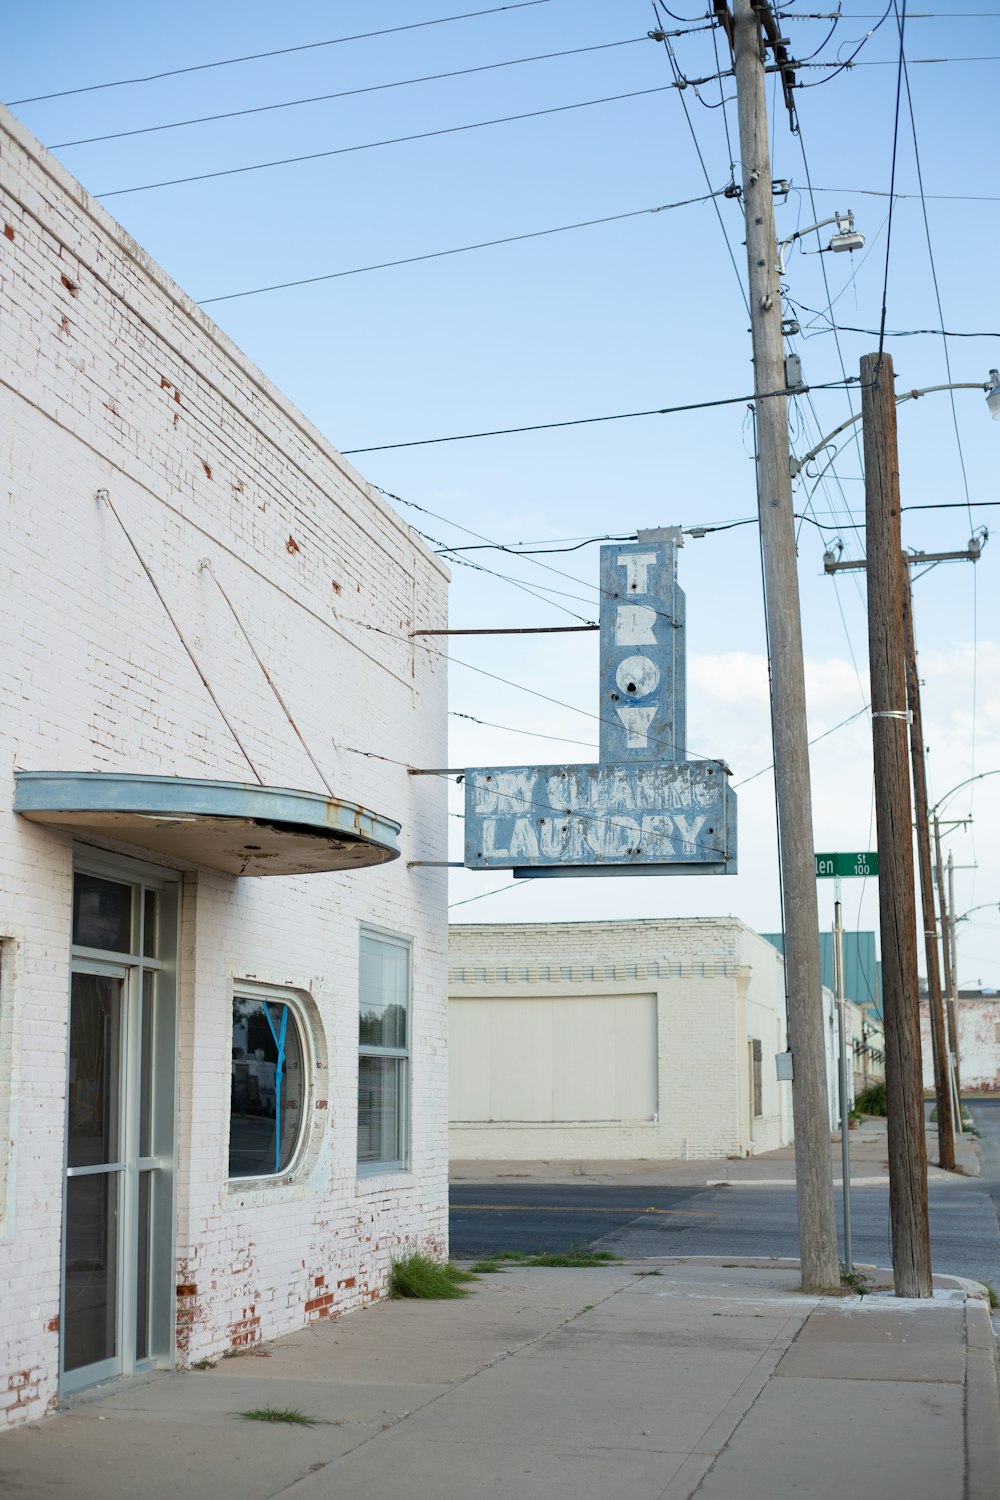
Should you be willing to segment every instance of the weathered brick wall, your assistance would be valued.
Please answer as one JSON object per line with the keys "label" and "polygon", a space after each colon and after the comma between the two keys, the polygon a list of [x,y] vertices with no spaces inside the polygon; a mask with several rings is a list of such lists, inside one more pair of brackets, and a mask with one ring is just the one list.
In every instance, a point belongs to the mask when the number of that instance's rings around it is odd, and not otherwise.
{"label": "weathered brick wall", "polygon": [[[249,760],[267,785],[323,789],[212,577],[220,581],[335,793],[401,822],[401,859],[357,874],[242,881],[193,870],[186,872],[181,954],[178,1218],[179,1358],[200,1359],[377,1297],[398,1243],[446,1244],[445,874],[440,869],[408,869],[407,860],[445,859],[445,787],[431,778],[410,778],[402,764],[445,764],[445,662],[412,642],[414,624],[444,624],[446,576],[433,555],[338,453],[6,112],[0,115],[0,378],[3,523],[0,634],[0,1146],[0,1268],[0,1406],[12,1421],[44,1411],[56,1391],[72,845],[69,837],[12,815],[13,769],[127,771],[253,781]],[[294,1183],[250,1193],[226,1183],[232,982],[250,976],[309,995],[318,1052],[329,1065],[317,1079],[310,1151]],[[361,921],[414,938],[412,1173],[380,1179],[356,1179],[357,965]],[[135,553],[145,562],[245,749],[226,729]]]}
{"label": "weathered brick wall", "polygon": [[[959,1070],[962,1089],[990,1092],[1000,1089],[1000,998],[982,998],[965,996],[958,1001]],[[928,1001],[920,1002],[921,1038],[924,1088],[929,1092],[934,1088],[933,1053],[931,1039]]]}
{"label": "weathered brick wall", "polygon": [[[656,994],[659,1119],[641,1122],[525,1124],[452,1122],[451,1153],[454,1159],[546,1159],[711,1158],[769,1149],[788,1142],[791,1126],[786,1086],[774,1082],[773,1039],[784,1034],[784,1006],[780,956],[736,919],[655,920],[541,924],[461,924],[449,928],[449,994],[452,999],[565,995],[605,996]],[[748,1101],[748,1037],[764,1034],[765,1117],[751,1134]],[[454,1048],[450,1066],[460,1070],[464,1059]]]}

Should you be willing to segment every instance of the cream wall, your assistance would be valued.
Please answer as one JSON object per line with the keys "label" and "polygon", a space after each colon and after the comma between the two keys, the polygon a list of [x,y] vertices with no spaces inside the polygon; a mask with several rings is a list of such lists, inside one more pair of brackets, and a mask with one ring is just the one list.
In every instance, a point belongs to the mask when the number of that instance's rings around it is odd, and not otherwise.
{"label": "cream wall", "polygon": [[[710,1158],[771,1149],[789,1140],[788,1086],[776,1083],[774,1053],[784,1049],[782,966],[778,952],[734,919],[688,919],[574,924],[469,924],[449,928],[449,987],[450,1151],[453,1159],[637,1159]],[[761,1040],[762,1115],[752,1120],[749,1045],[754,1036]],[[560,1082],[576,1073],[572,1088]]]}

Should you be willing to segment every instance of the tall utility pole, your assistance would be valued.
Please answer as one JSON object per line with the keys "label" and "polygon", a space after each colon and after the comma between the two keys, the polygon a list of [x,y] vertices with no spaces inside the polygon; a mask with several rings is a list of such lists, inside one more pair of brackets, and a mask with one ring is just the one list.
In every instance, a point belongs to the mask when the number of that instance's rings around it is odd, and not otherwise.
{"label": "tall utility pole", "polygon": [[945,872],[942,859],[939,817],[934,813],[935,861],[940,911],[944,988],[947,999],[948,1038],[950,1047],[948,1073],[958,1103],[956,1123],[958,1130],[962,1131],[960,1100],[960,1091],[957,1075],[957,1017],[954,997],[958,988],[953,982],[953,971],[951,942],[953,927],[949,919],[948,900],[945,885]]}
{"label": "tall utility pole", "polygon": [[761,29],[762,20],[773,22],[768,6],[734,0],[732,35],[737,93],[758,435],[758,497],[768,643],[771,660],[771,706],[783,902],[789,1046],[793,1056],[793,1104],[798,1219],[802,1284],[810,1292],[839,1284],[831,1166],[807,724],[786,396],[759,397],[786,388],[786,382]]}
{"label": "tall utility pole", "polygon": [[895,399],[892,359],[886,354],[862,356],[861,370],[866,508],[869,639],[885,1037],[891,1226],[895,1291],[902,1297],[931,1297],[932,1291],[920,1046],[910,770],[907,761],[903,600],[905,567],[902,555]]}
{"label": "tall utility pole", "polygon": [[933,1046],[939,1163],[946,1170],[955,1170],[955,1140],[951,1096],[949,1062],[943,1012],[937,942],[937,926],[934,897],[919,677],[917,665],[911,589],[908,558],[902,559],[904,645],[907,705],[911,711],[910,742],[919,871],[931,1037]]}
{"label": "tall utility pole", "polygon": [[958,1014],[960,981],[958,979],[956,936],[956,911],[954,887],[954,866],[952,854],[949,850],[948,871],[948,903],[949,913],[948,924],[951,976],[949,1007],[952,1040],[954,1077],[959,1116],[961,1116],[961,1068]]}

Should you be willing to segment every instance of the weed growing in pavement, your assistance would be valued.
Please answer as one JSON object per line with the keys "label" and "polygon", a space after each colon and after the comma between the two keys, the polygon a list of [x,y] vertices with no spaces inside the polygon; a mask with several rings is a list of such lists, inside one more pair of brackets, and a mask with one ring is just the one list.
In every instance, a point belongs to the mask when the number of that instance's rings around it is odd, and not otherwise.
{"label": "weed growing in pavement", "polygon": [[1000,1296],[994,1286],[990,1282],[983,1281],[982,1284],[988,1293],[989,1305],[992,1311],[1000,1307]]}
{"label": "weed growing in pavement", "polygon": [[266,1406],[248,1410],[237,1414],[244,1420],[268,1423],[307,1426],[315,1425],[321,1420],[297,1408],[286,1408],[282,1409]]}
{"label": "weed growing in pavement", "polygon": [[840,1274],[840,1283],[843,1288],[862,1297],[870,1292],[873,1284],[872,1278],[856,1268],[848,1271],[845,1262],[838,1262]]}
{"label": "weed growing in pavement", "polygon": [[439,1300],[460,1298],[468,1294],[468,1289],[464,1284],[478,1279],[472,1271],[464,1270],[450,1262],[438,1262],[422,1252],[418,1252],[392,1262],[388,1285],[388,1296],[392,1299],[407,1299]]}
{"label": "weed growing in pavement", "polygon": [[542,1267],[570,1267],[575,1268],[599,1266],[617,1262],[617,1257],[607,1251],[589,1251],[586,1246],[570,1245],[566,1252],[541,1252],[527,1259],[523,1264]]}
{"label": "weed growing in pavement", "polygon": [[[617,1257],[606,1251],[590,1251],[586,1245],[571,1244],[566,1251],[541,1251],[534,1255],[516,1251],[500,1251],[472,1264],[469,1272],[476,1274],[494,1274],[504,1269],[506,1264],[528,1267],[554,1267],[577,1268],[595,1267],[617,1262]],[[642,1274],[660,1274],[657,1272],[647,1272]]]}

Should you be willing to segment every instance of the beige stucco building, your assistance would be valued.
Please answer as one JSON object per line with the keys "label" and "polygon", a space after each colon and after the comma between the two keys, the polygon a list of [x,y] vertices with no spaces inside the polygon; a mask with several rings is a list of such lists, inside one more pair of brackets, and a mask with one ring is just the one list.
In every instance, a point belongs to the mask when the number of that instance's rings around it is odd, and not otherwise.
{"label": "beige stucco building", "polygon": [[777,1082],[775,1056],[786,1047],[783,963],[775,948],[735,918],[685,918],[583,923],[459,925],[449,931],[450,1154],[453,1160],[706,1158],[754,1154],[788,1144],[792,1131],[790,1085]]}

